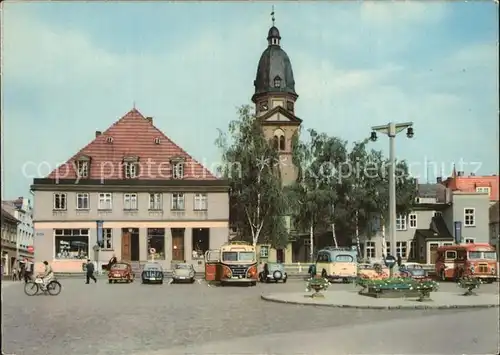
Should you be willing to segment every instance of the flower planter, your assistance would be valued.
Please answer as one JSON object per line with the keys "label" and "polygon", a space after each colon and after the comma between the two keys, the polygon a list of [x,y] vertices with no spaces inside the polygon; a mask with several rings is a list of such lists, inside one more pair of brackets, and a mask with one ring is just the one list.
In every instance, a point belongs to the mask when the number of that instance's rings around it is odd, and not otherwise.
{"label": "flower planter", "polygon": [[320,292],[327,289],[329,285],[329,281],[325,279],[321,278],[313,278],[308,281],[306,288],[306,292],[314,291],[314,293],[310,295],[306,295],[305,297],[318,298],[324,298],[324,295]]}
{"label": "flower planter", "polygon": [[479,289],[481,282],[479,279],[475,278],[467,277],[463,277],[465,278],[461,278],[458,282],[458,287],[459,287],[466,290],[465,291],[463,295],[466,296],[476,295],[478,294],[474,292],[475,289]]}
{"label": "flower planter", "polygon": [[393,279],[379,280],[358,280],[357,284],[362,287],[358,294],[378,298],[417,298],[418,301],[426,301],[430,300],[430,293],[437,290],[437,284],[433,281],[424,281],[420,282],[409,278],[391,278]]}

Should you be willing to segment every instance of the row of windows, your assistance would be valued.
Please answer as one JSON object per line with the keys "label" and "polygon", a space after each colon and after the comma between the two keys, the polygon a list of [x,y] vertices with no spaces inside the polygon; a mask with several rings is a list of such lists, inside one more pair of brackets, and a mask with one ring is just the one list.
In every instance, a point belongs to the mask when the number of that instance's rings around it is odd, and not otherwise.
{"label": "row of windows", "polygon": [[[125,162],[123,165],[123,177],[126,179],[133,179],[139,177],[140,173],[140,166],[139,162],[136,161],[132,162]],[[76,162],[76,166],[77,174],[79,178],[88,178],[90,173],[90,160],[80,160]],[[172,179],[182,179],[184,176],[184,162],[177,162],[173,164],[172,173]]]}
{"label": "row of windows", "polygon": [[[400,255],[402,259],[415,259],[417,255],[416,245],[416,241],[405,242],[407,241],[400,241],[396,243],[396,256]],[[376,258],[376,244],[372,241],[367,241],[366,244],[365,255],[364,253],[365,258]],[[391,246],[390,242],[386,242],[386,254],[384,255],[389,255],[391,252]],[[471,238],[465,238],[465,244],[471,244],[475,243],[475,239]],[[453,245],[453,242],[446,242],[442,245]]]}
{"label": "row of windows", "polygon": [[[400,256],[404,259],[411,258],[415,258],[416,254],[416,245],[415,241],[411,241],[409,247],[408,251],[408,241],[400,241],[396,243],[396,256]],[[366,242],[365,254],[364,258],[377,258],[376,251],[376,243],[372,241]],[[390,254],[390,244],[388,241],[385,246],[387,246],[386,255]]]}
{"label": "row of windows", "polygon": [[[409,228],[417,228],[417,214],[413,213],[407,216],[405,215],[398,215],[396,221],[396,230],[400,231],[407,230],[409,226]],[[471,227],[475,226],[475,208],[464,208],[464,226]],[[440,212],[435,212],[434,216],[440,215]]]}
{"label": "row of windows", "polygon": [[[123,196],[123,210],[137,210],[139,206],[138,205],[139,195],[136,193],[125,193]],[[113,193],[99,193],[97,197],[98,199],[98,210],[111,210],[113,207]],[[65,193],[55,193],[53,199],[53,210],[67,210],[68,205],[67,194]],[[90,193],[76,193],[76,210],[90,210]],[[149,210],[163,210],[163,193],[149,193]],[[171,210],[185,210],[185,195],[182,193],[173,193],[171,196]],[[207,194],[199,193],[194,195],[194,210],[202,211],[208,209],[208,199]]]}
{"label": "row of windows", "polygon": [[[56,229],[54,232],[55,254],[55,259],[86,259],[92,249],[92,245],[89,245],[90,241],[89,236],[90,232],[89,229]],[[165,260],[166,254],[165,242],[167,241],[165,228],[147,228],[147,248],[149,255],[148,257],[157,260]],[[192,246],[191,251],[193,259],[202,258],[205,253],[209,248],[210,243],[209,230],[196,228],[192,230],[191,243]],[[182,260],[186,259],[184,237],[184,229],[172,229],[171,242],[171,256],[172,260]],[[102,250],[113,250],[113,229],[109,228],[104,228],[102,238],[98,243]]]}

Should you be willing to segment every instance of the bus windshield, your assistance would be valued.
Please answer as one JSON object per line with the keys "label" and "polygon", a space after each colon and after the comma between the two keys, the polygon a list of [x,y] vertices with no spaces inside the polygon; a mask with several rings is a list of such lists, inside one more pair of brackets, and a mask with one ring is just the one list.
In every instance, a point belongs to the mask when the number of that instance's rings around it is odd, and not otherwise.
{"label": "bus windshield", "polygon": [[335,261],[340,262],[352,262],[354,261],[354,257],[350,255],[338,255],[335,257]]}
{"label": "bus windshield", "polygon": [[253,252],[239,252],[231,251],[229,252],[223,252],[222,255],[222,261],[253,261],[255,258],[255,253]]}
{"label": "bus windshield", "polygon": [[486,259],[487,260],[496,260],[496,252],[494,251],[469,251],[469,259],[472,260]]}

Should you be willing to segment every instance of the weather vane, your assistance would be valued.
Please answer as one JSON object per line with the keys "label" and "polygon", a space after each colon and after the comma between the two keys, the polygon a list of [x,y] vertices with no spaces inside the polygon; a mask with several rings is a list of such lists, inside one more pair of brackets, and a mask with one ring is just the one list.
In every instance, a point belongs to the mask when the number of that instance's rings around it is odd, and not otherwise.
{"label": "weather vane", "polygon": [[271,14],[272,18],[272,23],[274,27],[275,24],[275,16],[274,18],[275,13],[274,9],[274,5],[272,5],[272,10]]}

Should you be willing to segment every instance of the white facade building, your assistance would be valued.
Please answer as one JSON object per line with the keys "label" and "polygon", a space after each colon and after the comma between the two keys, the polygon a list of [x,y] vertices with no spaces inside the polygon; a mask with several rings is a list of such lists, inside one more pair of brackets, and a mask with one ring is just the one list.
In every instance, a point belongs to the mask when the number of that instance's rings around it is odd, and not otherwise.
{"label": "white facade building", "polygon": [[3,206],[7,205],[12,212],[14,217],[20,221],[17,227],[17,233],[16,248],[19,261],[21,261],[27,258],[30,259],[33,257],[33,252],[28,251],[29,248],[33,247],[34,243],[33,213],[33,210],[30,199],[19,197],[18,199],[9,201],[3,201]]}

